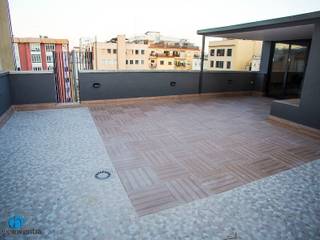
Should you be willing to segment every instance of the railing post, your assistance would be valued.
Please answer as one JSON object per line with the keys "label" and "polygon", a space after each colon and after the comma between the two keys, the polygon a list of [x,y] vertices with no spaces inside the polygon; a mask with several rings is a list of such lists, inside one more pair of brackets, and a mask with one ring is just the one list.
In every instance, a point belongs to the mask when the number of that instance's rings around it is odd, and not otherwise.
{"label": "railing post", "polygon": [[203,74],[204,62],[204,58],[205,42],[205,35],[203,35],[202,38],[202,42],[201,57],[201,63],[200,67],[199,82],[198,93],[201,94],[202,92],[202,88]]}

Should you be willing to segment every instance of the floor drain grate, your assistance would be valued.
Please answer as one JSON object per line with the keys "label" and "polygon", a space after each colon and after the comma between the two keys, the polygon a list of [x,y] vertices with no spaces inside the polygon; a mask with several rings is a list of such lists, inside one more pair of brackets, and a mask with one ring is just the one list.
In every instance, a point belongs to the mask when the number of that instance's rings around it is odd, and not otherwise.
{"label": "floor drain grate", "polygon": [[111,173],[109,171],[103,170],[101,171],[100,171],[95,174],[95,178],[100,180],[104,180],[109,178],[111,175]]}

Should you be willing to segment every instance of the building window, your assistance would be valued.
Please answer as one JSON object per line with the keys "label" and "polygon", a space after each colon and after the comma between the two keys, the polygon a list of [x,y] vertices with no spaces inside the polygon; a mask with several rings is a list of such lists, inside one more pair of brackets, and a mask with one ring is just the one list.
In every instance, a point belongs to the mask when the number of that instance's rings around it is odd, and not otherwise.
{"label": "building window", "polygon": [[38,43],[31,43],[30,46],[31,51],[34,52],[40,52],[40,44]]}
{"label": "building window", "polygon": [[217,49],[217,56],[224,56],[225,54],[225,50],[223,49]]}
{"label": "building window", "polygon": [[141,60],[141,64],[143,65],[144,64],[144,60]]}
{"label": "building window", "polygon": [[224,64],[224,62],[222,61],[216,61],[216,68],[223,68]]}
{"label": "building window", "polygon": [[111,54],[111,49],[107,49],[107,53]]}
{"label": "building window", "polygon": [[133,64],[133,60],[130,60],[130,64]]}
{"label": "building window", "polygon": [[172,65],[172,62],[170,61],[169,60],[168,65]]}
{"label": "building window", "polygon": [[179,57],[180,55],[181,54],[177,51],[173,51],[172,54],[174,57]]}
{"label": "building window", "polygon": [[210,52],[210,56],[214,56],[215,54],[215,49],[211,49]]}
{"label": "building window", "polygon": [[31,57],[32,63],[41,63],[41,55],[39,54],[32,54]]}
{"label": "building window", "polygon": [[45,48],[47,52],[51,52],[55,51],[55,44],[45,44]]}
{"label": "building window", "polygon": [[210,67],[213,68],[214,66],[214,61],[210,61]]}
{"label": "building window", "polygon": [[50,71],[55,69],[54,68],[53,66],[48,66],[48,70]]}
{"label": "building window", "polygon": [[141,50],[141,55],[144,55],[145,54],[145,50]]}
{"label": "building window", "polygon": [[115,49],[113,49],[113,54],[116,54],[117,52],[117,50]]}
{"label": "building window", "polygon": [[53,59],[51,55],[47,55],[46,57],[47,63],[52,63],[53,61]]}
{"label": "building window", "polygon": [[227,65],[226,68],[229,69],[231,68],[231,62],[229,61],[227,61]]}
{"label": "building window", "polygon": [[128,65],[128,60],[126,60],[126,64]]}
{"label": "building window", "polygon": [[135,50],[135,54],[138,55],[139,54],[139,50]]}
{"label": "building window", "polygon": [[232,56],[232,49],[227,49],[227,56]]}
{"label": "building window", "polygon": [[139,60],[135,60],[135,64],[139,64]]}
{"label": "building window", "polygon": [[33,67],[33,71],[42,71],[42,68],[40,67]]}
{"label": "building window", "polygon": [[164,65],[164,61],[162,59],[160,62],[160,65]]}

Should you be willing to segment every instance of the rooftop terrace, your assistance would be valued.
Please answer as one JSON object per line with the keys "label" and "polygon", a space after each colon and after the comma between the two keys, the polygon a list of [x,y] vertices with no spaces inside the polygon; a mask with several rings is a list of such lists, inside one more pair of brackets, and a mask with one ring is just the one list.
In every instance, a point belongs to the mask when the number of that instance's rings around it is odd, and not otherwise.
{"label": "rooftop terrace", "polygon": [[[227,27],[201,30],[197,32],[202,35],[201,71],[80,71],[76,66],[63,68],[61,64],[56,64],[54,71],[40,72],[0,72],[0,220],[1,224],[0,239],[123,239],[193,239],[320,239],[320,95],[319,72],[320,54],[320,12]],[[260,68],[258,72],[216,71],[204,71],[205,39],[209,36],[264,40]],[[272,87],[272,62],[278,41],[293,41],[307,39],[308,43],[303,70],[295,73],[299,83],[293,89],[293,95],[288,95],[288,71],[291,64],[291,44],[287,43],[288,48],[283,79],[278,82],[281,101],[269,98]],[[0,20],[4,46],[0,50],[1,70],[12,70],[12,37],[10,17],[6,16]],[[3,16],[9,13],[7,1],[0,1]],[[111,174],[108,179],[98,179],[97,174],[104,171]],[[30,234],[18,233],[14,230],[25,231]]]}
{"label": "rooftop terrace", "polygon": [[[319,239],[320,183],[320,160],[320,139],[312,137],[267,121],[271,100],[267,98],[247,96],[239,97],[214,97],[206,96],[142,101],[133,101],[108,104],[91,104],[89,108],[79,108],[15,112],[9,120],[0,130],[0,182],[0,193],[1,217],[14,213],[28,216],[27,227],[42,230],[40,238],[57,239],[260,239]],[[109,170],[112,175],[108,180],[96,180],[94,174],[101,170]]]}

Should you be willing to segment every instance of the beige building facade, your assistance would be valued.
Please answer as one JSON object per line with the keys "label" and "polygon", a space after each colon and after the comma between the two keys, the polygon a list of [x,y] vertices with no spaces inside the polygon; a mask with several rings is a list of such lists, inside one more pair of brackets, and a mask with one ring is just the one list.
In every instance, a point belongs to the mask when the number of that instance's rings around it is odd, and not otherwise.
{"label": "beige building facade", "polygon": [[199,57],[200,51],[198,47],[192,46],[181,46],[178,44],[173,44],[161,42],[159,43],[151,44],[149,45],[150,53],[150,69],[155,70],[193,70],[193,59]]}
{"label": "beige building facade", "polygon": [[[248,71],[252,69],[252,64],[254,60],[259,59],[261,55],[262,42],[258,41],[246,40],[227,39],[219,41],[209,41],[208,66],[208,70],[218,70],[241,71]],[[255,65],[259,64],[255,61],[254,63]]]}
{"label": "beige building facade", "polygon": [[148,68],[148,45],[139,43],[139,44],[129,42],[124,35],[119,35],[111,40],[106,42],[99,42],[96,40],[89,42],[80,45],[80,50],[83,51],[92,52],[92,64],[94,70],[144,70]]}
{"label": "beige building facade", "polygon": [[12,38],[13,40],[12,33],[11,22],[10,18],[9,5],[7,0],[0,0],[0,34],[1,38],[0,43],[0,71],[3,71],[14,70],[14,58],[13,53]]}
{"label": "beige building facade", "polygon": [[193,70],[193,59],[200,56],[200,49],[184,39],[168,38],[161,36],[159,32],[148,32],[144,35],[128,39],[124,35],[120,35],[106,42],[99,42],[95,40],[80,41],[80,45],[78,51],[83,52],[92,52],[92,64],[94,70]]}

